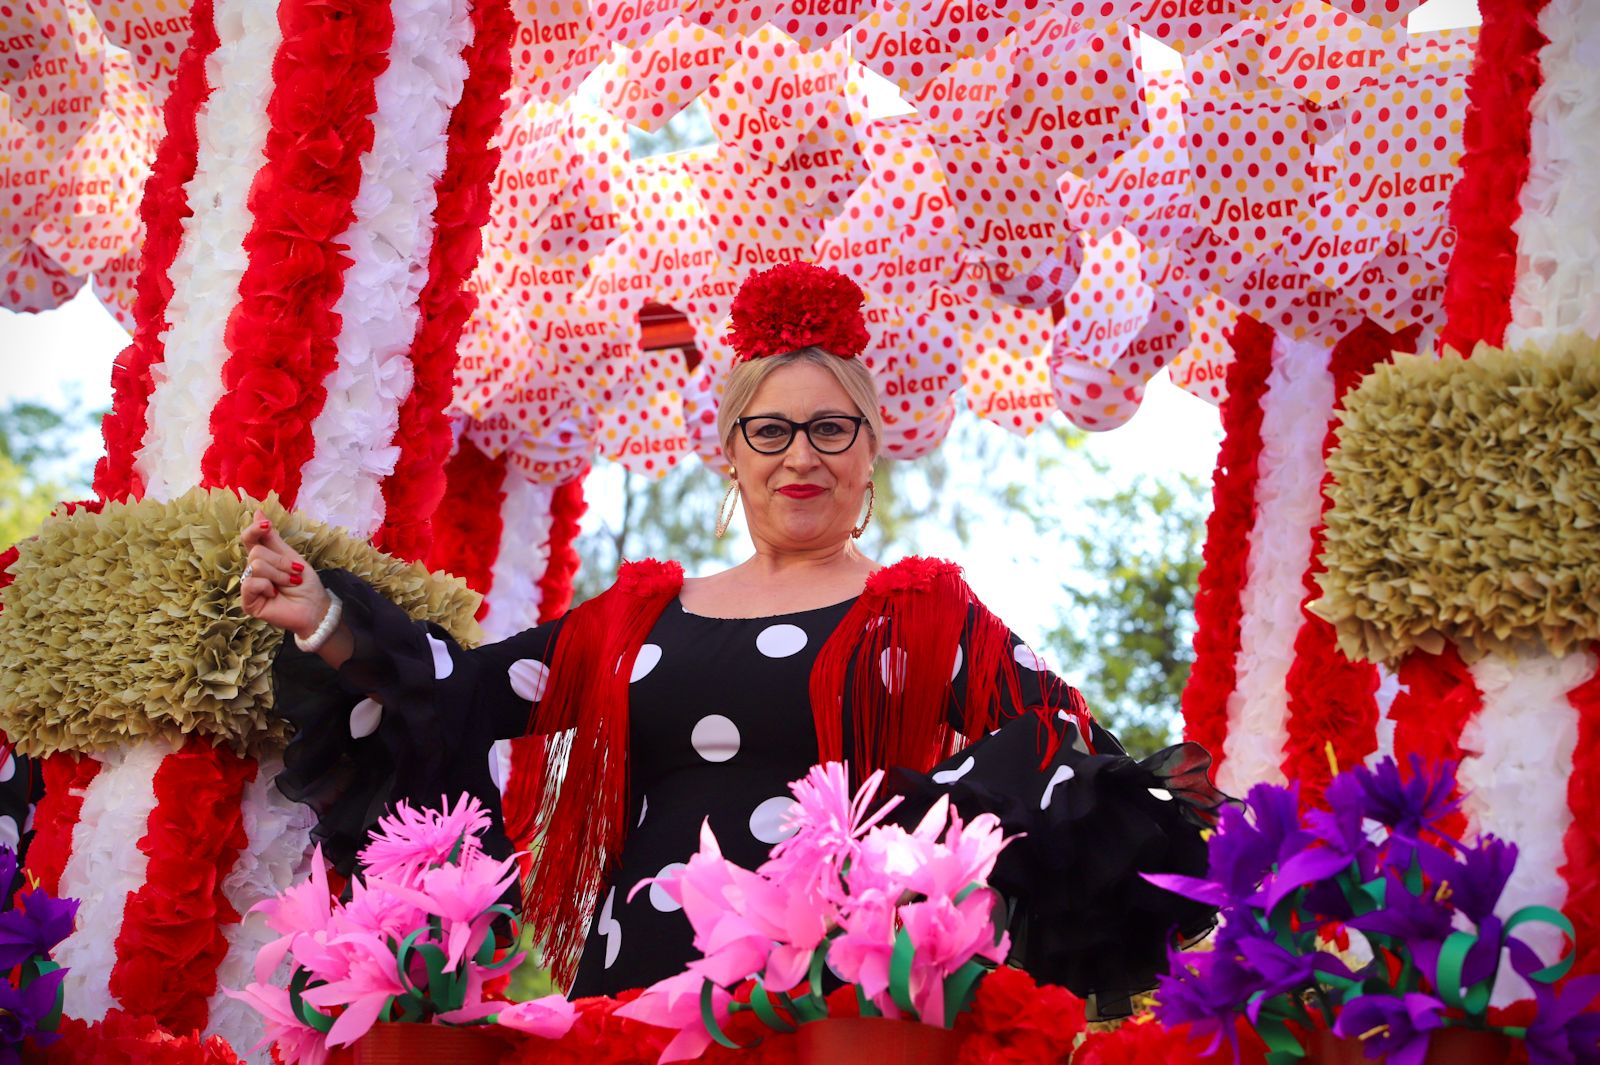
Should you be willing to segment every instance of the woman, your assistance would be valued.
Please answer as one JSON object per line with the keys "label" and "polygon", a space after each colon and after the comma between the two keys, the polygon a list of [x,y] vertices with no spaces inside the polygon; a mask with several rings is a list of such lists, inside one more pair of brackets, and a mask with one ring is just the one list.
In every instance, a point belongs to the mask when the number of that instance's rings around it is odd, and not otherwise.
{"label": "woman", "polygon": [[872,470],[882,432],[874,381],[855,356],[866,346],[858,288],[837,273],[795,263],[753,276],[734,302],[732,340],[743,358],[729,377],[717,421],[732,479],[728,495],[741,501],[755,551],[746,562],[710,577],[685,579],[676,564],[626,564],[615,587],[559,620],[487,647],[464,651],[439,630],[417,625],[348,573],[316,573],[261,520],[243,536],[250,550],[244,609],[298,636],[279,661],[277,707],[299,727],[279,786],[319,809],[325,849],[346,865],[385,803],[471,791],[499,810],[490,746],[501,737],[530,736],[543,747],[545,774],[519,774],[506,791],[507,830],[518,841],[542,833],[524,907],[559,978],[574,974],[573,995],[608,994],[673,975],[692,955],[690,927],[659,889],[627,899],[632,885],[687,859],[707,816],[730,859],[754,866],[782,836],[788,784],[820,760],[848,759],[858,776],[878,767],[894,769],[911,811],[945,790],[968,812],[991,808],[1030,839],[1008,851],[996,883],[1019,901],[1012,927],[1037,975],[1119,998],[1148,985],[1170,930],[1199,930],[1209,915],[1138,881],[1135,870],[1203,870],[1199,831],[1220,799],[1205,780],[1205,753],[1185,745],[1139,765],[1093,722],[1082,700],[973,597],[953,564],[915,558],[883,568],[855,546],[872,512]]}

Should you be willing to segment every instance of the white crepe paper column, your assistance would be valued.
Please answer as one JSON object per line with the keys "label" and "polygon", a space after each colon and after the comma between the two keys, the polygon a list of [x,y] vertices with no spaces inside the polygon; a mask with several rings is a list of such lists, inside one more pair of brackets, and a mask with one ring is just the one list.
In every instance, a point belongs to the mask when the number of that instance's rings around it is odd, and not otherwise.
{"label": "white crepe paper column", "polygon": [[1241,594],[1243,614],[1236,668],[1238,683],[1228,699],[1226,756],[1217,783],[1231,794],[1244,794],[1254,782],[1283,783],[1281,767],[1288,735],[1286,679],[1295,656],[1294,644],[1301,620],[1302,580],[1310,554],[1312,529],[1321,521],[1324,438],[1335,395],[1327,342],[1292,343],[1279,338],[1273,346],[1273,364],[1262,400],[1261,447],[1245,584]]}

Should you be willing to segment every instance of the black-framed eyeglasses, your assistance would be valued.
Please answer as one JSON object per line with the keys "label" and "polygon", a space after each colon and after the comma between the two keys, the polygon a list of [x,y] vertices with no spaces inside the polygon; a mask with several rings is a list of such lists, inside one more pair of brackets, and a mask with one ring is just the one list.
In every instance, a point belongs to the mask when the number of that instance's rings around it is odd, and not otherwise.
{"label": "black-framed eyeglasses", "polygon": [[866,418],[858,415],[824,415],[805,422],[796,422],[779,416],[750,416],[735,419],[746,442],[753,450],[763,454],[780,454],[787,450],[798,431],[804,431],[813,449],[822,454],[838,454],[846,451],[853,445]]}

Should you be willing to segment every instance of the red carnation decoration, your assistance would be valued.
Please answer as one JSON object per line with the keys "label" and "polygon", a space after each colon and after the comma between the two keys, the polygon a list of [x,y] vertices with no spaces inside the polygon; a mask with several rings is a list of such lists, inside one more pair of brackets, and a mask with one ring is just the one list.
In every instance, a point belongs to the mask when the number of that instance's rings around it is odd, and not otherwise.
{"label": "red carnation decoration", "polygon": [[814,345],[842,358],[854,358],[864,351],[869,339],[861,309],[864,296],[856,284],[836,270],[797,260],[753,273],[742,285],[731,307],[732,328],[727,338],[741,360],[784,354]]}

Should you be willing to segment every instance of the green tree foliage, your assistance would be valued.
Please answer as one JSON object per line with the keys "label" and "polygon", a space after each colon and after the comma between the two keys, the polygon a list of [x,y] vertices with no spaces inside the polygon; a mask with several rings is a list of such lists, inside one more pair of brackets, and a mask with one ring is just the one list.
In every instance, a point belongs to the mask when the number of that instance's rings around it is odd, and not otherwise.
{"label": "green tree foliage", "polygon": [[83,438],[95,420],[75,402],[61,409],[30,401],[15,400],[0,408],[0,550],[32,534],[60,500],[82,498],[88,493],[93,460],[82,452]]}
{"label": "green tree foliage", "polygon": [[1064,586],[1069,605],[1059,625],[1042,641],[1061,661],[1078,661],[1091,665],[1079,677],[1083,692],[1097,715],[1120,736],[1132,754],[1147,754],[1174,741],[1180,699],[1193,662],[1194,606],[1204,535],[1206,495],[1198,478],[1184,475],[1158,480],[1139,479],[1117,492],[1087,501],[1092,520],[1084,530],[1071,537],[1079,557],[1082,580]]}

